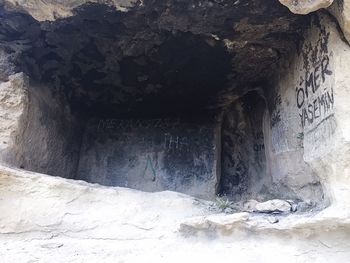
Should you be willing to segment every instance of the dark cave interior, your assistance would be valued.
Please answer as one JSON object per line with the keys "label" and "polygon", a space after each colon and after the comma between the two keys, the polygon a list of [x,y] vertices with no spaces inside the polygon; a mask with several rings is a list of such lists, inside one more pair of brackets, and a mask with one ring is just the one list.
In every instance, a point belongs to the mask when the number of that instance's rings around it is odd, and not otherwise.
{"label": "dark cave interior", "polygon": [[[22,163],[28,169],[108,185],[126,186],[147,191],[170,190],[193,193],[203,197],[210,187],[217,193],[233,196],[242,194],[254,181],[266,175],[263,128],[263,115],[266,108],[263,92],[278,69],[280,61],[287,58],[298,46],[310,17],[293,15],[286,8],[272,0],[236,1],[192,1],[148,0],[126,12],[119,12],[109,5],[87,4],[76,9],[73,16],[52,21],[39,22],[27,14],[19,12],[8,12],[4,7],[0,7],[0,46],[5,52],[10,65],[5,68],[1,65],[1,79],[5,80],[10,74],[22,72],[29,76],[31,83],[38,83],[50,90],[53,99],[61,102],[64,115],[68,110],[76,122],[71,128],[68,124],[61,127],[62,138],[67,138],[66,132],[74,131],[72,136],[77,157],[72,158],[66,162],[74,162],[70,169],[49,169],[49,165],[36,165],[37,160],[33,157]],[[49,116],[43,113],[42,121],[56,119],[54,113]],[[260,141],[257,145],[252,144],[253,139]],[[53,144],[51,148],[51,152],[57,150]],[[73,147],[71,141],[67,147]]]}

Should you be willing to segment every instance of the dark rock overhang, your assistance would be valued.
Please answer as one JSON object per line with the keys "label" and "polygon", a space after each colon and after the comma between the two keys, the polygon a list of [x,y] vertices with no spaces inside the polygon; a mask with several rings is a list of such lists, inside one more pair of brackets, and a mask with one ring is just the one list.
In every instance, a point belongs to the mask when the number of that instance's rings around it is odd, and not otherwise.
{"label": "dark rock overhang", "polygon": [[296,48],[309,18],[292,14],[275,0],[234,1],[228,0],[207,1],[167,0],[151,0],[140,3],[126,12],[121,12],[110,6],[97,4],[86,4],[75,9],[73,16],[52,21],[39,22],[27,14],[0,9],[0,33],[1,45],[14,67],[5,67],[3,77],[15,71],[23,71],[35,81],[48,84],[54,91],[67,97],[73,109],[100,115],[149,115],[170,114],[182,112],[200,112],[206,109],[221,106],[220,102],[227,91],[231,94],[241,94],[270,79],[274,74],[280,61]]}

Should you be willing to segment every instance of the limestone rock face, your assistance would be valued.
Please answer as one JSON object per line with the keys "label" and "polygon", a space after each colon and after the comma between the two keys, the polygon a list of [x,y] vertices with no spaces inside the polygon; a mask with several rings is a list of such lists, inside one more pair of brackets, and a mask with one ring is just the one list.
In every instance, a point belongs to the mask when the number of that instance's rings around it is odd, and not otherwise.
{"label": "limestone rock face", "polygon": [[275,199],[276,200],[271,200],[261,203],[256,204],[255,209],[256,212],[267,213],[277,213],[290,212],[291,210],[291,206],[287,201]]}
{"label": "limestone rock face", "polygon": [[318,10],[322,8],[326,8],[330,6],[333,2],[335,0],[279,0],[281,4],[282,4],[286,6],[290,9],[290,11],[296,14],[304,14],[304,15]]}
{"label": "limestone rock face", "polygon": [[15,9],[21,11],[28,12],[32,16],[38,21],[53,20],[70,16],[73,14],[73,9],[78,7],[84,4],[89,3],[107,4],[114,7],[118,10],[125,11],[129,8],[133,6],[138,0],[115,0],[111,1],[105,0],[72,0],[74,1],[66,0],[51,0],[47,1],[25,0],[4,0],[5,4],[8,8]]}
{"label": "limestone rock face", "polygon": [[229,258],[240,257],[252,262],[273,263],[277,256],[279,262],[308,262],[312,257],[316,262],[327,263],[331,258],[335,262],[347,262],[350,256],[349,243],[350,219],[349,206],[334,207],[317,214],[309,214],[305,217],[294,215],[286,217],[276,215],[273,221],[268,215],[254,215],[247,213],[239,213],[230,215],[214,214],[208,209],[212,203],[174,192],[147,193],[129,189],[106,187],[9,168],[0,165],[0,248],[1,260],[6,263],[29,262],[56,262],[61,263],[76,262],[140,262],[140,258],[146,262],[187,262],[189,257],[199,259],[203,262],[225,261]]}
{"label": "limestone rock face", "polygon": [[348,0],[344,0],[342,1],[336,1],[329,9],[332,14],[336,17],[339,24],[343,32],[346,39],[347,39],[348,43],[350,43],[350,1]]}
{"label": "limestone rock face", "polygon": [[17,132],[20,128],[25,118],[27,118],[28,102],[27,90],[28,84],[28,79],[23,73],[19,73],[10,76],[8,81],[0,82],[0,153],[3,152],[0,156],[4,158],[5,151],[13,146]]}
{"label": "limestone rock face", "polygon": [[[6,254],[5,262],[82,262],[80,256],[87,256],[91,262],[139,262],[140,256],[147,262],[171,262],[200,254],[205,262],[223,261],[238,255],[255,262],[274,262],[305,262],[311,258],[316,262],[345,262],[349,259],[350,207],[350,47],[342,38],[335,22],[326,11],[304,16],[294,14],[274,0],[232,1],[228,0],[76,1],[17,1],[7,0],[0,3],[0,255]],[[282,1],[295,13],[305,14],[330,5],[332,1]],[[338,18],[346,36],[348,31],[348,1],[338,1],[330,9]],[[217,205],[210,201],[216,195],[221,196]],[[219,209],[229,214],[216,214]],[[169,190],[197,196],[192,197]]]}

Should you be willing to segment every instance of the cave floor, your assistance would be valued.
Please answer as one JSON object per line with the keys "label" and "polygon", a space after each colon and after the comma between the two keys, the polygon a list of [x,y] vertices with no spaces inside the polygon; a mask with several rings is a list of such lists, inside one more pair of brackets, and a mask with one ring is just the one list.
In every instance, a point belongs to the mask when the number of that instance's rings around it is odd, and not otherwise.
{"label": "cave floor", "polygon": [[34,173],[0,166],[0,262],[137,262],[218,262],[230,260],[244,262],[347,262],[350,257],[350,221],[349,208],[332,206],[316,214],[302,215],[292,215],[281,218],[278,223],[272,224],[263,216],[258,217],[247,213],[239,213],[231,215],[219,214],[209,209],[211,202],[197,199],[186,195],[168,191],[155,193],[149,193],[118,187],[108,187]]}

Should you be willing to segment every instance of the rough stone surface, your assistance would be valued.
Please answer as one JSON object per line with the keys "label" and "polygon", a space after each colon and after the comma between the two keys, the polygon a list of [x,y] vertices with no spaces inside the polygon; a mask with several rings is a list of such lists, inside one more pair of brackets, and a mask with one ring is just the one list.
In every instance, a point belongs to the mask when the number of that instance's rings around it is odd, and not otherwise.
{"label": "rough stone surface", "polygon": [[[335,199],[341,200],[343,191],[348,185],[349,171],[348,167],[349,159],[349,120],[348,115],[350,111],[349,104],[345,102],[349,95],[349,58],[350,53],[349,46],[344,42],[340,40],[340,36],[335,24],[327,15],[322,15],[314,21],[300,50],[295,52],[294,59],[282,66],[274,85],[276,89],[270,89],[271,98],[281,98],[281,100],[272,100],[270,107],[270,121],[264,126],[269,130],[264,132],[271,141],[264,143],[269,155],[268,168],[272,173],[273,182],[284,181],[281,185],[289,185],[291,190],[302,194],[304,190],[300,187],[302,181],[310,186],[302,199],[308,201],[318,201],[323,199],[326,203]],[[318,190],[321,184],[326,191],[326,195]],[[290,160],[297,161],[291,165]],[[343,184],[343,190],[338,185]]]}
{"label": "rough stone surface", "polygon": [[341,0],[339,1],[335,1],[333,5],[329,8],[329,10],[336,18],[341,28],[348,43],[350,43],[350,1],[348,0]]}
{"label": "rough stone surface", "polygon": [[240,213],[232,215],[214,215],[208,210],[209,202],[172,192],[148,193],[122,188],[110,188],[59,178],[12,169],[0,166],[0,247],[1,261],[6,263],[29,262],[132,262],[140,262],[140,259],[147,262],[186,262],[190,257],[205,262],[212,262],[219,259],[223,261],[232,258],[245,262],[307,262],[311,259],[316,262],[346,262],[350,256],[349,238],[350,226],[349,204],[344,202],[342,207],[330,207],[321,213],[298,216],[278,217],[279,221],[271,225],[269,216],[254,216],[247,213]]}
{"label": "rough stone surface", "polygon": [[22,73],[10,75],[9,81],[1,83],[0,96],[0,118],[1,122],[0,127],[0,136],[1,140],[0,155],[0,161],[5,162],[14,166],[30,170],[68,178],[74,178],[78,166],[80,143],[79,135],[81,132],[81,128],[78,120],[73,117],[68,108],[64,105],[63,101],[53,95],[47,87],[36,83],[30,83],[28,76]]}
{"label": "rough stone surface", "polygon": [[220,164],[217,125],[214,121],[202,120],[161,119],[142,120],[138,119],[126,120],[119,119],[92,121],[87,125],[80,152],[79,168],[75,178],[104,185],[128,187],[151,192],[165,190],[171,190],[186,193],[190,193],[195,196],[210,199],[215,197],[218,178],[217,171]]}
{"label": "rough stone surface", "polygon": [[[14,64],[32,78],[41,83],[45,82],[66,95],[70,104],[75,110],[92,115],[110,115],[107,117],[145,115],[185,114],[190,111],[202,115],[204,109],[226,105],[232,102],[232,98],[228,93],[242,95],[258,82],[264,81],[273,75],[276,64],[301,40],[302,33],[309,18],[294,15],[273,0],[235,1],[228,0],[220,1],[172,1],[154,0],[139,2],[127,12],[121,12],[110,6],[119,2],[113,0],[109,6],[102,2],[80,5],[84,1],[16,1],[18,5],[9,6],[5,9],[1,8],[1,36],[4,40],[3,44],[12,54]],[[46,6],[55,3],[59,6],[79,5],[73,12],[72,16],[48,22],[36,20],[29,15],[35,11],[44,15]]]}
{"label": "rough stone surface", "polygon": [[[259,88],[260,96],[245,96],[235,103],[244,110],[239,119],[231,112],[236,109],[230,103],[250,91],[255,90],[273,76],[279,61],[285,59],[293,48],[302,40],[303,33],[310,18],[294,15],[273,0],[235,1],[163,1],[155,0],[130,4],[127,10],[116,9],[117,1],[107,4],[103,1],[83,4],[83,1],[60,2],[6,1],[0,8],[0,34],[4,51],[1,62],[8,63],[8,70],[2,74],[6,77],[23,71],[30,79],[30,94],[29,113],[25,133],[16,144],[19,150],[12,150],[12,164],[30,170],[73,178],[79,178],[109,185],[130,186],[146,190],[161,190],[166,187],[156,187],[155,172],[161,174],[160,178],[168,177],[164,184],[169,189],[184,191],[185,185],[189,185],[186,192],[202,196],[213,196],[218,190],[235,198],[270,198],[267,186],[271,179],[266,170],[266,156],[264,152],[263,117],[265,107],[264,96]],[[189,152],[180,151],[165,155],[151,143],[160,131],[149,132],[142,130],[129,140],[125,133],[120,132],[81,144],[82,127],[89,131],[89,123],[94,119],[140,119],[190,117],[195,120],[211,120],[212,116],[219,123],[223,120],[223,131],[213,138],[214,127],[208,128],[206,123],[191,128]],[[179,146],[185,140],[187,129],[185,125],[170,138]],[[128,146],[136,145],[135,141],[140,142],[135,152],[124,153]],[[242,145],[236,147],[235,134],[242,134]],[[294,198],[297,194],[286,190],[286,198]],[[118,142],[118,136],[128,140],[122,146]],[[142,146],[142,136],[149,140]],[[120,180],[120,177],[128,177],[133,180]],[[172,129],[165,129],[164,133],[172,133]],[[204,177],[208,184],[201,184]],[[147,180],[141,180],[144,172]],[[258,102],[260,107],[251,107]],[[306,185],[302,182],[300,188]]]}
{"label": "rough stone surface", "polygon": [[232,231],[235,227],[235,225],[239,224],[249,219],[249,213],[236,213],[231,215],[221,214],[211,215],[207,216],[195,217],[181,223],[180,227],[180,231],[188,234],[194,231],[206,230],[225,231]]}
{"label": "rough stone surface", "polygon": [[263,129],[263,118],[266,107],[266,103],[262,96],[255,92],[250,92],[234,103],[226,110],[223,117],[221,133],[222,148],[221,159],[222,157],[221,168],[221,185],[219,190],[220,194],[229,196],[235,201],[252,198],[258,198],[270,183],[269,177],[266,173],[266,160]]}
{"label": "rough stone surface", "polygon": [[333,2],[335,0],[279,0],[280,3],[288,7],[290,11],[297,14],[301,14],[305,15],[318,10],[322,8],[326,8],[330,6]]}
{"label": "rough stone surface", "polygon": [[0,82],[0,159],[4,159],[5,151],[13,146],[14,137],[20,128],[21,123],[28,117],[26,114],[27,113],[28,99],[27,93],[28,79],[24,77],[24,74],[20,73],[13,75],[6,81]]}
{"label": "rough stone surface", "polygon": [[137,0],[112,0],[114,1],[105,0],[58,0],[60,1],[54,0],[39,1],[33,0],[4,0],[5,6],[10,9],[14,10],[13,9],[24,12],[27,12],[36,19],[40,21],[50,20],[54,20],[67,17],[72,16],[74,12],[73,10],[78,7],[85,4],[90,3],[107,4],[121,11],[127,11],[129,7],[133,7],[136,4]]}
{"label": "rough stone surface", "polygon": [[1,74],[0,88],[0,162],[30,170],[41,172],[57,176],[68,177],[72,177],[75,175],[78,163],[80,142],[78,134],[80,133],[80,125],[76,118],[74,118],[63,99],[53,93],[48,86],[37,83],[31,79],[24,73],[14,73],[16,67],[12,64],[15,54],[2,49],[0,63]]}
{"label": "rough stone surface", "polygon": [[[198,252],[206,259],[219,255],[225,259],[245,254],[253,261],[288,261],[345,262],[349,258],[350,142],[350,62],[350,47],[342,38],[336,24],[325,11],[298,17],[272,0],[220,1],[151,0],[135,2],[97,2],[35,1],[0,2],[0,115],[1,161],[28,170],[66,177],[82,179],[107,185],[128,186],[149,191],[171,189],[208,198],[218,191],[229,198],[243,202],[243,211],[269,213],[294,210],[297,203],[297,213],[273,217],[259,213],[225,214],[214,215],[213,203],[170,192],[144,193],[134,190],[87,184],[1,167],[0,174],[0,226],[0,247],[8,256],[4,262],[36,261],[38,256],[34,251],[39,247],[41,261],[51,262],[63,251],[62,262],[81,261],[76,251],[98,262],[112,261],[118,252],[121,262],[134,260],[141,255],[159,262],[162,256],[179,261],[179,255]],[[100,119],[111,120],[118,130],[96,133]],[[167,127],[150,127],[156,119],[171,119]],[[180,122],[180,128],[175,128],[177,118],[192,119],[190,123]],[[346,13],[346,3],[336,3],[342,15]],[[340,23],[345,33],[347,25]],[[261,251],[251,253],[257,246]],[[244,202],[252,198],[257,201]]]}
{"label": "rough stone surface", "polygon": [[292,207],[291,206],[287,201],[275,199],[276,200],[271,200],[264,202],[256,204],[254,211],[256,212],[265,213],[287,213],[291,212]]}

